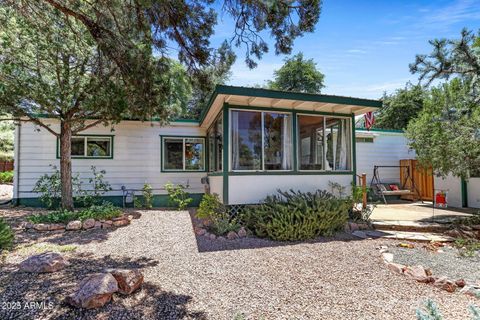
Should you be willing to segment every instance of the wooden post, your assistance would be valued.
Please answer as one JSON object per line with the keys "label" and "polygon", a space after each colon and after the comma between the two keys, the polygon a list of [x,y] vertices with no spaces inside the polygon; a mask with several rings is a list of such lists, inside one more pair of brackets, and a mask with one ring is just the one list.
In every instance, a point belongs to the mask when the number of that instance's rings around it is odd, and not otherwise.
{"label": "wooden post", "polygon": [[367,182],[366,173],[362,173],[361,177],[362,195],[362,207],[364,210],[367,206]]}

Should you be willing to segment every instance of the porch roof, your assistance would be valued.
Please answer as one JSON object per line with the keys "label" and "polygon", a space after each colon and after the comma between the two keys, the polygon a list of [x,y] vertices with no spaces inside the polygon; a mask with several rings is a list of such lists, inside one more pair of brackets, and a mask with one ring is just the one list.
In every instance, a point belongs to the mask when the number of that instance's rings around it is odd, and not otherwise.
{"label": "porch roof", "polygon": [[360,115],[371,111],[375,111],[382,106],[382,102],[377,100],[331,95],[301,93],[281,91],[258,88],[253,88],[221,85],[217,85],[215,90],[210,99],[207,106],[203,111],[200,118],[200,127],[208,127],[222,109],[223,103],[229,103],[230,105],[247,106],[262,108],[272,108],[289,110],[322,112],[326,113],[350,115]]}

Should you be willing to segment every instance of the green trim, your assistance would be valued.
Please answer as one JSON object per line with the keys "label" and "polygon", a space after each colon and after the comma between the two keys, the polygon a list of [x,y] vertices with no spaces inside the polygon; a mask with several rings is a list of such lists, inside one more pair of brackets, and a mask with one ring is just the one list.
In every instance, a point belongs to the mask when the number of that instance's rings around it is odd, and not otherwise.
{"label": "green trim", "polygon": [[224,175],[223,172],[211,172],[207,173],[207,176],[222,176]]}
{"label": "green trim", "polygon": [[293,135],[292,139],[293,159],[293,170],[296,171],[298,170],[298,158],[299,156],[297,152],[298,146],[298,141],[297,141],[299,133],[298,132],[298,123],[297,112],[293,110],[292,115],[292,127]]}
{"label": "green trim", "polygon": [[390,129],[380,129],[372,128],[369,130],[365,128],[356,128],[357,131],[364,131],[381,132],[398,133],[402,133],[406,132],[404,130]]}
{"label": "green trim", "polygon": [[229,142],[230,137],[229,130],[229,105],[226,103],[224,103],[223,108],[223,119],[222,124],[223,128],[223,163],[222,167],[223,173],[223,203],[229,205],[229,181],[228,177],[229,165],[229,157],[230,153],[229,146],[230,140]]}
{"label": "green trim", "polygon": [[250,172],[232,171],[228,172],[229,177],[230,176],[245,176],[252,175],[250,176],[261,175],[316,175],[352,175],[354,171],[315,171],[311,170],[313,171],[248,171]]}
{"label": "green trim", "polygon": [[204,123],[203,122],[217,96],[221,94],[229,95],[250,96],[265,98],[281,99],[305,101],[319,102],[337,104],[353,105],[377,108],[382,108],[382,101],[378,100],[366,99],[341,96],[327,95],[302,93],[281,91],[259,88],[252,88],[233,86],[217,85],[207,104],[207,108],[203,109],[200,118],[200,123]]}
{"label": "green trim", "polygon": [[[46,206],[37,198],[18,198],[12,200],[19,205],[30,207],[39,207],[43,208]],[[169,200],[169,196],[166,194],[159,195],[153,195],[153,207],[173,207]],[[100,199],[110,202],[119,207],[123,206],[123,196],[104,196]],[[190,193],[189,196],[194,200],[190,203],[189,207],[198,207],[199,204],[203,196],[203,193]],[[137,196],[135,197],[141,198],[141,196]]]}
{"label": "green trim", "polygon": [[[114,135],[94,134],[83,134],[79,135],[72,135],[72,139],[74,137],[110,137],[111,139],[111,154],[109,157],[87,156],[71,156],[71,160],[78,159],[113,159],[114,157]],[[56,138],[56,159],[60,159],[60,144],[59,142],[60,138]]]}
{"label": "green trim", "polygon": [[169,122],[189,123],[194,123],[198,124],[200,123],[199,120],[195,119],[176,119]]}
{"label": "green trim", "polygon": [[468,189],[467,182],[466,180],[462,178],[461,181],[461,191],[462,207],[468,207]]}
{"label": "green trim", "polygon": [[[176,135],[160,135],[160,172],[165,173],[181,173],[185,172],[198,173],[207,172],[207,165],[206,161],[207,157],[206,140],[207,140],[205,136],[194,136],[188,135],[190,136]],[[204,159],[204,169],[202,170],[164,170],[163,165],[164,164],[163,157],[163,144],[164,138],[173,138],[184,139],[188,138],[197,139],[203,139],[204,151],[204,155],[203,153]]]}
{"label": "green trim", "polygon": [[353,181],[352,182],[353,186],[357,186],[357,181],[356,176],[357,178],[356,158],[356,136],[355,119],[355,115],[351,115],[351,124],[352,130],[351,134],[352,136],[352,147],[351,145],[352,153],[352,176]]}

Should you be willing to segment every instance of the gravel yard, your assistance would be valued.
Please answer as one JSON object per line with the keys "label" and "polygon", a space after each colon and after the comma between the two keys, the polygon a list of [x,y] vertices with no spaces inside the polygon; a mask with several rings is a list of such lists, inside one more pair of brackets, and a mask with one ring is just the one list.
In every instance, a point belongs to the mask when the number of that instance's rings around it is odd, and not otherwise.
{"label": "gravel yard", "polygon": [[[213,242],[202,237],[195,237],[188,211],[145,211],[140,219],[134,220],[130,226],[111,231],[101,230],[52,234],[48,236],[33,237],[26,232],[19,240],[22,245],[45,243],[52,245],[76,244],[77,250],[63,253],[71,263],[70,267],[53,274],[30,275],[17,272],[17,264],[25,258],[25,250],[18,250],[8,256],[0,274],[0,319],[233,319],[241,315],[248,319],[415,319],[415,310],[428,298],[434,299],[439,305],[446,319],[469,319],[468,306],[475,302],[474,298],[459,294],[451,294],[428,285],[421,284],[390,272],[381,260],[377,247],[384,245],[392,246],[396,242],[388,240],[353,240],[346,235],[304,243],[280,243],[251,238]],[[61,302],[66,295],[72,292],[78,280],[89,274],[110,267],[140,267],[145,275],[145,283],[142,290],[128,297],[115,296],[115,301],[100,309],[84,311],[70,308]],[[51,302],[53,309],[30,309],[14,310],[4,307],[18,301],[23,304],[27,301]],[[0,211],[0,215],[16,217],[10,221],[16,223],[29,211],[9,210]]]}
{"label": "gravel yard", "polygon": [[412,249],[394,247],[389,249],[390,252],[394,254],[394,262],[406,265],[421,265],[426,268],[430,268],[435,276],[446,276],[452,279],[462,279],[472,282],[480,283],[480,254],[472,257],[464,257],[460,256],[458,250],[452,247],[447,247],[439,248],[444,252],[434,252],[427,250],[420,245],[416,244],[416,247]]}

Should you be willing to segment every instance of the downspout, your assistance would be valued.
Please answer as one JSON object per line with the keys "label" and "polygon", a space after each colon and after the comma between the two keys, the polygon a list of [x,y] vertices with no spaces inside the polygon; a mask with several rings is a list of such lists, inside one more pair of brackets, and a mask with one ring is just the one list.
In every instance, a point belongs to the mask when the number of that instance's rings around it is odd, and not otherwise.
{"label": "downspout", "polygon": [[467,182],[463,177],[461,180],[461,197],[462,207],[466,208],[467,206],[468,208],[468,187]]}
{"label": "downspout", "polygon": [[19,193],[20,171],[20,152],[21,130],[21,124],[20,122],[16,125],[15,130],[14,153],[14,185],[13,204],[15,205],[19,205]]}

